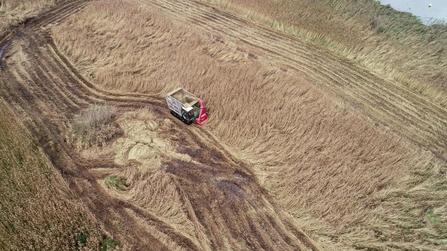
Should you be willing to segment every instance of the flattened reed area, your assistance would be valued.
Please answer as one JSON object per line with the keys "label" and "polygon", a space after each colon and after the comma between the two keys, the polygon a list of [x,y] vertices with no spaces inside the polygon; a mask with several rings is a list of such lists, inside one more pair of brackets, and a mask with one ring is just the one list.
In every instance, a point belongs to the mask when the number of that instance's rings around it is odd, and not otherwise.
{"label": "flattened reed area", "polygon": [[[430,153],[368,118],[357,104],[350,104],[318,88],[307,75],[270,62],[268,53],[226,36],[223,32],[208,32],[183,23],[181,13],[171,14],[149,7],[152,1],[106,1],[100,0],[94,2],[78,15],[72,17],[52,29],[52,34],[58,46],[89,79],[104,88],[160,94],[160,99],[169,91],[180,85],[205,100],[211,118],[201,130],[208,130],[229,147],[234,155],[250,165],[261,183],[284,211],[293,216],[296,224],[327,247],[355,248],[440,250],[446,236],[445,228],[432,222],[445,222],[447,216],[445,209],[445,164]],[[310,74],[322,74],[316,70]]]}

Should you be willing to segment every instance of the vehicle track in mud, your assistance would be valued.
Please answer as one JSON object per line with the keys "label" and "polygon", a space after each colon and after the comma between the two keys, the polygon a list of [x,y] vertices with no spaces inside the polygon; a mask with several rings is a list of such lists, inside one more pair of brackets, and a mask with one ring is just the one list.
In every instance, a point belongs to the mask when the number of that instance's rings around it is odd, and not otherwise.
{"label": "vehicle track in mud", "polygon": [[[218,250],[226,245],[227,240],[233,246],[241,245],[252,250],[319,250],[319,247],[284,215],[276,209],[272,200],[243,162],[230,155],[210,133],[203,129],[200,136],[196,135],[197,130],[191,128],[187,131],[182,123],[175,120],[175,124],[183,129],[173,130],[203,149],[196,158],[200,164],[186,163],[174,160],[166,165],[166,171],[174,176],[183,201],[188,208],[190,220],[195,224],[203,226],[207,240],[195,240],[180,232],[149,211],[125,201],[110,196],[98,182],[98,178],[88,170],[93,167],[118,167],[110,158],[91,162],[81,159],[66,142],[72,120],[76,114],[94,104],[107,104],[115,106],[122,112],[149,106],[160,116],[172,118],[164,105],[163,97],[133,93],[121,93],[102,90],[87,80],[77,71],[57,48],[47,30],[48,25],[55,24],[80,10],[90,2],[85,0],[62,2],[57,6],[37,18],[28,20],[12,33],[0,38],[0,46],[4,46],[0,83],[1,87],[0,96],[7,102],[38,142],[55,166],[66,180],[76,199],[85,205],[114,237],[134,250],[169,250],[168,246],[157,238],[148,225],[163,234],[180,248],[187,250]],[[214,160],[206,160],[205,156],[220,156]],[[232,179],[235,175],[243,181],[237,182]],[[201,193],[205,190],[211,194],[205,196]],[[145,224],[141,223],[138,218],[144,220]],[[202,190],[197,190],[200,183]]]}
{"label": "vehicle track in mud", "polygon": [[248,44],[251,49],[250,53],[262,55],[278,66],[286,69],[291,72],[299,72],[303,73],[328,92],[340,97],[349,103],[356,109],[373,120],[389,128],[396,133],[423,147],[427,148],[440,158],[447,160],[447,109],[426,98],[414,93],[401,84],[378,77],[372,72],[337,56],[324,49],[320,49],[315,45],[254,23],[228,13],[225,13],[196,1],[171,1],[149,0],[139,0],[139,1],[168,13],[170,17],[204,30],[208,33]]}

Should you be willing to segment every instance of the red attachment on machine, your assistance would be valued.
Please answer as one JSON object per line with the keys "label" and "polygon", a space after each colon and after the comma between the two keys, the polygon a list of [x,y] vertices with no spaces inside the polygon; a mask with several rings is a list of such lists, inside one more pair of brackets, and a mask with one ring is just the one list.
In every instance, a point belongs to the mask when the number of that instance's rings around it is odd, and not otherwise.
{"label": "red attachment on machine", "polygon": [[194,122],[196,124],[201,126],[205,121],[208,117],[206,111],[204,103],[201,99],[198,99],[198,101],[200,105],[200,110],[199,115]]}
{"label": "red attachment on machine", "polygon": [[188,125],[194,122],[196,124],[201,126],[208,118],[205,107],[204,102],[200,99],[196,97],[191,93],[181,88],[177,88],[165,96],[168,106],[172,114],[179,119]]}

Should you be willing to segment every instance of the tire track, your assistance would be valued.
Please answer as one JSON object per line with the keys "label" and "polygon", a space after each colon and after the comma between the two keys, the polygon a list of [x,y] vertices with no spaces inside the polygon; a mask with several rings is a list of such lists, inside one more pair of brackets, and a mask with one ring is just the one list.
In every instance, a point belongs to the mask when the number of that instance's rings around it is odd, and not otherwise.
{"label": "tire track", "polygon": [[[48,34],[44,35],[46,42],[51,48],[51,52],[54,54],[50,57],[54,59],[54,64],[58,66],[65,74],[69,75],[71,79],[80,85],[80,91],[86,92],[88,97],[93,97],[109,102],[115,103],[118,105],[123,105],[123,102],[133,103],[133,106],[137,106],[139,104],[145,106],[149,104],[160,107],[164,107],[163,97],[157,95],[151,94],[131,93],[115,92],[102,89],[94,85],[84,78],[62,53],[59,50],[52,39]],[[71,86],[66,88],[72,89]]]}
{"label": "tire track", "polygon": [[47,25],[51,23],[59,22],[71,15],[77,12],[85,7],[91,0],[80,0],[70,1],[66,0],[60,5],[55,6],[51,9],[39,16],[35,18],[26,21],[25,24],[28,28],[32,27],[36,31]]}

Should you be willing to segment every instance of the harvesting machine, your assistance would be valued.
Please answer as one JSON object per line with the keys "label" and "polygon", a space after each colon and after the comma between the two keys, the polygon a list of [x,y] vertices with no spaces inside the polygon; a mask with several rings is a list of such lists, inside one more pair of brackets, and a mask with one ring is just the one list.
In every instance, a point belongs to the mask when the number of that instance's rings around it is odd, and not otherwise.
{"label": "harvesting machine", "polygon": [[207,115],[203,100],[196,97],[191,93],[182,88],[178,88],[168,93],[165,97],[167,104],[169,108],[172,115],[173,115],[188,125],[194,122],[196,124],[201,126],[205,121],[207,119]]}

